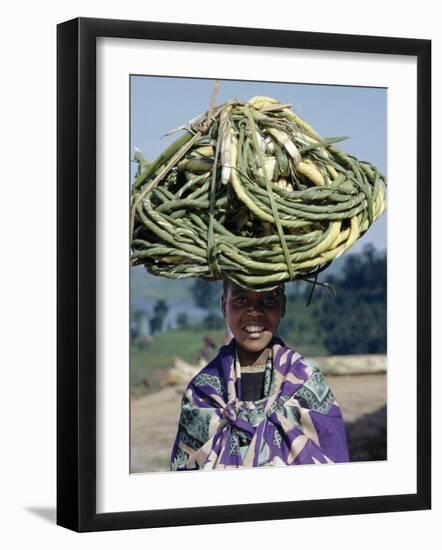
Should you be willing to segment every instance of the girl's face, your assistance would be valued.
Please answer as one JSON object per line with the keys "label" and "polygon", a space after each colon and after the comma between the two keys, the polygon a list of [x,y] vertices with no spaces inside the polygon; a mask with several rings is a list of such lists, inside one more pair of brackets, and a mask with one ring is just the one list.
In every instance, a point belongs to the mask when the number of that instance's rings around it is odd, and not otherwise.
{"label": "girl's face", "polygon": [[257,354],[267,347],[277,330],[279,323],[285,312],[285,296],[280,289],[267,292],[256,292],[244,289],[232,283],[229,283],[221,302],[223,316],[238,344],[242,349],[252,354]]}

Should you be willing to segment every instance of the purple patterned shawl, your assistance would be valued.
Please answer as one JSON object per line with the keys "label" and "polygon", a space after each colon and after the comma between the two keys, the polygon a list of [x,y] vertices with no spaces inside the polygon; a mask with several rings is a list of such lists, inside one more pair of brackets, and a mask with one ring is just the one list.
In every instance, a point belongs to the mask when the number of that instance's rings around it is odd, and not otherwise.
{"label": "purple patterned shawl", "polygon": [[348,462],[348,454],[344,424],[340,409],[320,370],[307,364],[299,354],[286,346],[282,340],[274,336],[272,343],[272,360],[267,363],[264,380],[264,398],[257,401],[241,401],[241,371],[236,356],[235,339],[221,348],[217,356],[190,381],[183,397],[178,430],[171,457],[171,470],[185,470],[246,467]]}

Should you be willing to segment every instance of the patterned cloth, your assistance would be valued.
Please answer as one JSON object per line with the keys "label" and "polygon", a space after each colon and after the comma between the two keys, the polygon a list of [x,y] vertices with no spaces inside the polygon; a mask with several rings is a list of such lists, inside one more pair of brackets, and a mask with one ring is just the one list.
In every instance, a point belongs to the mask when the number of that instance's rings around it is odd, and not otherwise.
{"label": "patterned cloth", "polygon": [[314,366],[309,366],[298,353],[287,347],[281,339],[274,337],[271,343],[273,361],[268,361],[264,376],[264,397],[256,401],[241,401],[241,372],[239,362],[236,358],[236,340],[221,348],[217,356],[190,381],[183,397],[178,430],[171,457],[171,471],[188,470],[347,462],[348,454],[344,424],[340,409],[320,370]]}

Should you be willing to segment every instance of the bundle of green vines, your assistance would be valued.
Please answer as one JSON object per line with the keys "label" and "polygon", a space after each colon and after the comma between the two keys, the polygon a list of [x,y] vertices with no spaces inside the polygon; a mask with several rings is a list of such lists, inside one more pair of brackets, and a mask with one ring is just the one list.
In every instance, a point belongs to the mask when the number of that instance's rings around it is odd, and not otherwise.
{"label": "bundle of green vines", "polygon": [[199,277],[209,280],[225,278],[252,290],[269,290],[284,282],[301,279],[312,282],[331,262],[354,244],[385,209],[385,178],[373,165],[337,148],[336,143],[346,138],[323,138],[287,105],[268,97],[254,97],[247,102],[233,100],[215,107],[188,123],[180,136],[155,161],[146,161],[139,150],[135,155],[138,165],[138,172],[132,187],[132,265],[144,265],[150,273],[175,279]]}

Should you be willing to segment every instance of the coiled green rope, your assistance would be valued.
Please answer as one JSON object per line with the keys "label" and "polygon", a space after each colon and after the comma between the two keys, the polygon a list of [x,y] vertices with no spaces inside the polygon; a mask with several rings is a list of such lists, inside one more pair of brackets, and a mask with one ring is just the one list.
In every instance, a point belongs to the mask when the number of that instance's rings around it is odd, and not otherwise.
{"label": "coiled green rope", "polygon": [[334,144],[346,138],[323,138],[287,106],[272,98],[254,97],[246,103],[235,100],[211,109],[188,126],[187,130],[153,162],[146,162],[140,153],[136,155],[139,165],[138,174],[132,187],[132,265],[144,264],[150,273],[171,278],[202,277],[206,279],[226,278],[242,286],[255,290],[269,290],[284,282],[301,279],[315,283],[317,274],[353,244],[385,210],[385,178],[374,166],[338,149]]}

